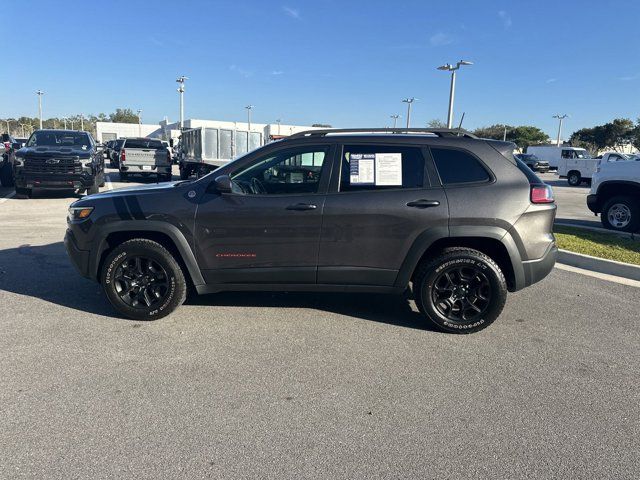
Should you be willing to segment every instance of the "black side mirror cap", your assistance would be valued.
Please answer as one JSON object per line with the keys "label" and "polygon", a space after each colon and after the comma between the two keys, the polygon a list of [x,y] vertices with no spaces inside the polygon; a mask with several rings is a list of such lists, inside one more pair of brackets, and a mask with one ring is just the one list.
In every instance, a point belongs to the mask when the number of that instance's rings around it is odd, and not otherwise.
{"label": "black side mirror cap", "polygon": [[220,193],[232,193],[232,181],[228,175],[221,175],[216,177],[210,186],[210,187],[214,189]]}

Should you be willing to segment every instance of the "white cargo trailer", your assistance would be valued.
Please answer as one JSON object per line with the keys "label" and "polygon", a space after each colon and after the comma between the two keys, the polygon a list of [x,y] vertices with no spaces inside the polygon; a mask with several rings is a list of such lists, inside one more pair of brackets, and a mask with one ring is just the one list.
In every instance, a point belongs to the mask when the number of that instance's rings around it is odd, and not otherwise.
{"label": "white cargo trailer", "polygon": [[263,145],[264,137],[261,132],[224,128],[197,127],[183,131],[181,136],[179,157],[180,176],[183,180],[194,174],[199,177],[208,173],[236,158]]}

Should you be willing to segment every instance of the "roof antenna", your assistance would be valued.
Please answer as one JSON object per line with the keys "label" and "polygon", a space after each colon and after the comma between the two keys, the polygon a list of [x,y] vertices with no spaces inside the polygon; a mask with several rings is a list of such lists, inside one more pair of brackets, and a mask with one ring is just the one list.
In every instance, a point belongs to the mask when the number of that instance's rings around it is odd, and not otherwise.
{"label": "roof antenna", "polygon": [[458,128],[458,136],[460,136],[460,133],[462,125],[465,115],[466,112],[463,112]]}

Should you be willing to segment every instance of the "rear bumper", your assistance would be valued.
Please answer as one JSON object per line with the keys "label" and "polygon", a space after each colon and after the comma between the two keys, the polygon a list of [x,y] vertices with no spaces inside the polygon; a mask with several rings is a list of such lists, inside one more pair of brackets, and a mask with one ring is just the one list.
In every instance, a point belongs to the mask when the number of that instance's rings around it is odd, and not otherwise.
{"label": "rear bumper", "polygon": [[[137,174],[135,173],[143,174],[167,174],[171,173],[171,165],[163,165],[159,166],[155,165],[147,166],[149,165],[142,165],[128,164],[120,165],[120,171],[125,172],[129,174]],[[145,167],[151,167],[149,168],[143,168]]]}
{"label": "rear bumper", "polygon": [[17,188],[40,189],[78,189],[91,187],[95,181],[95,177],[89,173],[75,174],[45,174],[23,173],[18,169],[15,174],[15,184]]}
{"label": "rear bumper", "polygon": [[72,264],[81,275],[86,278],[91,278],[89,272],[89,251],[79,249],[72,231],[67,230],[64,240],[65,247]]}
{"label": "rear bumper", "polygon": [[601,206],[597,194],[589,194],[587,197],[587,207],[594,213],[601,213]]}
{"label": "rear bumper", "polygon": [[549,247],[545,254],[540,258],[535,260],[523,261],[524,281],[524,287],[534,284],[545,278],[552,270],[556,262],[558,254],[558,250],[554,241]]}

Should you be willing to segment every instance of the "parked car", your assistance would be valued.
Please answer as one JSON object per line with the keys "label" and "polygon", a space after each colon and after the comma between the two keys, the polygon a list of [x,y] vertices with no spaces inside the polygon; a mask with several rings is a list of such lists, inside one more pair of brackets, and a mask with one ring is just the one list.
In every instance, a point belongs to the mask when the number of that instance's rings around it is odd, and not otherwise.
{"label": "parked car", "polygon": [[385,129],[310,130],[261,147],[199,179],[111,191],[81,199],[70,206],[65,244],[73,264],[83,276],[100,282],[110,302],[121,315],[137,319],[156,319],[172,313],[185,299],[188,284],[199,293],[260,290],[369,292],[402,294],[409,289],[426,320],[447,332],[470,333],[483,329],[499,317],[509,291],[517,291],[543,279],[553,268],[557,253],[552,227],[556,210],[551,190],[522,162],[514,158],[512,143],[480,139],[459,129],[409,129],[405,135],[392,135]]}
{"label": "parked car", "polygon": [[2,152],[0,156],[0,184],[4,187],[14,187],[14,172],[15,152],[21,147],[17,140],[6,132],[0,136],[0,143],[2,146]]}
{"label": "parked car", "polygon": [[549,163],[550,170],[558,170],[562,159],[581,158],[591,158],[591,155],[585,149],[581,148],[549,145],[536,145],[527,147],[526,152],[528,154],[533,154],[541,160],[546,161]]}
{"label": "parked car", "polygon": [[27,142],[26,146],[17,151],[15,157],[15,190],[18,197],[28,198],[34,190],[74,190],[80,193],[86,192],[90,194],[98,193],[99,187],[105,184],[104,167],[104,161],[101,151],[97,149],[95,142],[90,134],[84,131],[56,130],[43,129],[33,132]]}
{"label": "parked car", "polygon": [[112,166],[111,161],[111,150],[116,140],[108,140],[104,145],[103,155],[105,159],[109,161],[109,165]]}
{"label": "parked car", "polygon": [[141,174],[145,176],[152,174],[157,175],[158,181],[170,181],[172,177],[171,169],[172,167],[172,161],[170,153],[160,140],[147,138],[126,138],[120,150],[119,168],[121,181],[127,181],[130,174]]}
{"label": "parked car", "polygon": [[20,148],[24,147],[26,144],[28,140],[28,138],[20,137],[16,137],[15,140],[16,143],[20,144]]}
{"label": "parked car", "polygon": [[596,214],[600,214],[601,222],[604,227],[609,229],[627,232],[640,232],[640,161],[615,161],[601,163],[592,179],[591,189],[587,199],[587,207]]}
{"label": "parked car", "polygon": [[112,145],[109,150],[109,164],[111,168],[119,168],[119,165],[121,149],[125,139],[121,138],[114,141]]}
{"label": "parked car", "polygon": [[549,171],[549,163],[546,161],[540,159],[533,154],[517,154],[515,156],[526,164],[532,171],[536,172],[545,173]]}

